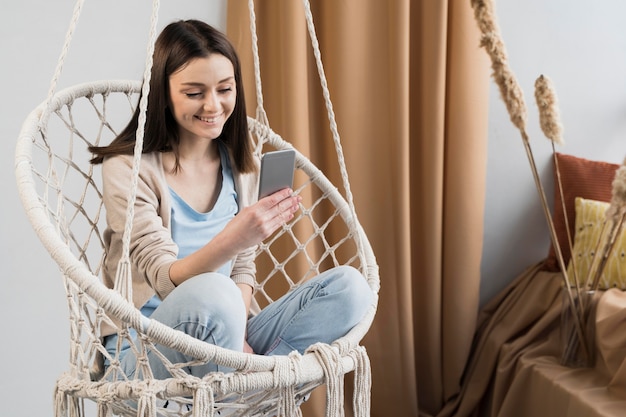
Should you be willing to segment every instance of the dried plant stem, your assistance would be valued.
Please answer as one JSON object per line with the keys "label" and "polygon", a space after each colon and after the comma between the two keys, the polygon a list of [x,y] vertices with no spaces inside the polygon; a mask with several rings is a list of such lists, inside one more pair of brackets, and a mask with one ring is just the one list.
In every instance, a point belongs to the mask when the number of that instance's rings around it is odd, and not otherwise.
{"label": "dried plant stem", "polygon": [[[582,340],[576,331],[571,331],[572,329],[568,327],[566,322],[562,323],[569,332],[565,335],[566,341],[561,359],[561,363],[568,365],[579,365],[581,362],[578,356],[579,347],[582,345],[583,349],[591,343],[593,343],[593,328],[589,327],[590,319],[594,317],[592,313],[595,291],[586,291],[578,299],[577,305],[584,305],[580,317],[586,338]],[[584,363],[589,364],[593,361],[594,350],[586,350]]]}
{"label": "dried plant stem", "polygon": [[[602,225],[598,239],[592,253],[593,253],[591,262],[587,271],[587,276],[585,282],[585,288],[591,289],[592,283],[593,282],[592,273],[595,269],[597,272],[598,264],[598,260],[602,257],[597,255],[601,252],[601,247],[603,242],[607,241],[607,225],[609,223],[605,220]],[[607,242],[603,245],[606,247]],[[595,273],[593,275],[595,278]]]}
{"label": "dried plant stem", "polygon": [[576,304],[568,283],[568,276],[566,267],[556,232],[554,224],[547,201],[546,194],[540,179],[530,144],[526,134],[522,131],[522,138],[537,190],[538,190],[545,217],[548,223],[549,229],[559,264],[561,269],[566,291],[568,296],[569,307],[574,323],[576,333],[583,348],[585,356],[590,359],[590,350],[586,339],[584,335],[582,323],[583,321],[581,315],[578,314]]}
{"label": "dried plant stem", "polygon": [[[569,222],[566,209],[559,164],[556,156],[555,141],[552,141],[552,148],[553,162],[555,167],[556,179],[556,184],[560,197],[561,204],[565,225],[568,246],[570,250],[570,253],[573,253],[573,241],[570,230]],[[576,260],[574,256],[571,256],[570,261],[574,267],[572,268],[574,285],[578,298],[580,299],[582,292],[576,266]],[[555,251],[561,251],[560,244],[557,237],[557,243],[552,243],[555,245]],[[583,315],[583,306],[578,302],[579,309],[579,313]],[[564,260],[562,254],[560,256],[561,260],[560,265],[564,265]],[[570,282],[571,280],[568,273],[566,279]],[[567,288],[571,288],[571,282],[570,283]]]}

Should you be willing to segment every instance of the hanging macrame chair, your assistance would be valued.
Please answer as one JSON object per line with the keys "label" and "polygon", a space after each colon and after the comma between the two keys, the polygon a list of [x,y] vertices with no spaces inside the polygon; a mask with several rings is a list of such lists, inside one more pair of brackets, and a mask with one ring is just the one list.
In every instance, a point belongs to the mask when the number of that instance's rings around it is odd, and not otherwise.
{"label": "hanging macrame chair", "polygon": [[[55,417],[85,416],[85,400],[94,401],[98,416],[122,415],[127,416],[296,416],[301,415],[300,404],[313,389],[325,383],[327,397],[326,416],[343,416],[344,377],[354,371],[354,416],[369,416],[371,380],[368,356],[360,343],[370,326],[376,311],[379,286],[378,266],[367,238],[357,220],[308,0],[302,1],[335,143],[346,197],[304,156],[296,150],[297,157],[294,190],[305,198],[296,218],[257,247],[257,260],[266,267],[258,267],[256,300],[262,306],[272,302],[285,292],[324,270],[337,265],[352,265],[361,271],[375,297],[365,318],[347,334],[330,344],[314,344],[303,355],[265,356],[232,351],[205,343],[144,316],[130,301],[131,291],[128,274],[119,274],[115,289],[108,289],[99,278],[104,258],[104,246],[101,234],[105,227],[100,168],[89,163],[88,146],[107,144],[125,124],[138,104],[145,120],[149,83],[136,81],[100,81],[75,86],[56,93],[55,88],[83,3],[78,0],[47,99],[28,116],[23,125],[16,149],[16,174],[19,193],[29,219],[39,238],[61,270],[68,301],[70,324],[70,368],[58,378],[55,388]],[[266,150],[294,148],[269,128],[263,107],[253,2],[249,0],[258,105],[256,118],[249,118],[250,136],[257,154]],[[120,341],[129,341],[137,359],[135,376],[124,375],[117,354],[109,355],[101,342],[100,328],[104,323],[116,326]],[[143,136],[143,121],[140,117],[126,227],[131,228]],[[233,369],[230,373],[210,373],[201,379],[187,374],[183,367],[209,362]],[[154,0],[144,80],[149,80],[159,2]],[[171,348],[197,359],[193,363],[175,364],[160,355],[156,344]],[[157,355],[171,374],[171,378],[158,380],[153,377],[147,357],[149,351]],[[110,362],[105,375],[98,371],[104,357]],[[126,232],[124,257],[128,255],[129,238]],[[136,332],[136,341],[131,343],[131,332]]]}

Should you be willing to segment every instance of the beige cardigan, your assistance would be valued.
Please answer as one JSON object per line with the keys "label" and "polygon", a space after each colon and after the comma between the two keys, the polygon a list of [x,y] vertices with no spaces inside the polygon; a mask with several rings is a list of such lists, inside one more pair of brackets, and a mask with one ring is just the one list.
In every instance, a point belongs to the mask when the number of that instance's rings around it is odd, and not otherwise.
{"label": "beige cardigan", "polygon": [[[171,209],[170,194],[163,169],[161,153],[155,152],[142,155],[139,176],[130,245],[130,262],[132,266],[133,303],[139,309],[155,294],[163,300],[175,287],[169,276],[170,265],[177,260],[178,248],[171,238]],[[103,271],[103,281],[107,287],[113,288],[118,265],[123,249],[123,240],[128,198],[130,194],[133,159],[129,154],[106,158],[103,164],[103,198],[106,211],[107,228],[104,233],[106,256]],[[253,247],[237,255],[232,264],[231,277],[235,283],[243,283],[254,287],[256,270],[254,259],[255,248]],[[239,174],[233,165],[233,172],[238,199],[239,209],[254,203],[257,198],[258,177],[255,173]]]}

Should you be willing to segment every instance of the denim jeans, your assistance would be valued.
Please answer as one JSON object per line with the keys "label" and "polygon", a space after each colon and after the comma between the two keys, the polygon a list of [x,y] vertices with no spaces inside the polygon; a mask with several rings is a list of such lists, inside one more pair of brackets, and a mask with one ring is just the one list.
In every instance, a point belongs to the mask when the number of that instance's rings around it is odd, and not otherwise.
{"label": "denim jeans", "polygon": [[[169,294],[151,314],[151,318],[203,341],[235,351],[242,351],[244,338],[247,331],[247,341],[256,354],[271,355],[284,355],[296,350],[302,353],[311,345],[318,342],[329,343],[344,335],[363,318],[372,301],[372,292],[360,272],[350,266],[340,266],[324,272],[291,291],[266,307],[257,315],[246,320],[244,304],[239,289],[229,277],[216,273],[203,274],[185,281]],[[231,370],[212,363],[187,368],[186,372],[201,377],[209,372],[218,371],[227,372]],[[154,353],[149,353],[149,362],[155,378],[160,380],[171,376]],[[121,360],[125,373],[129,376],[134,374],[135,360],[134,353],[126,346]],[[173,363],[189,362],[189,358],[177,351],[163,346],[157,346],[158,350]],[[117,335],[106,337],[105,345],[112,354],[115,350]]]}

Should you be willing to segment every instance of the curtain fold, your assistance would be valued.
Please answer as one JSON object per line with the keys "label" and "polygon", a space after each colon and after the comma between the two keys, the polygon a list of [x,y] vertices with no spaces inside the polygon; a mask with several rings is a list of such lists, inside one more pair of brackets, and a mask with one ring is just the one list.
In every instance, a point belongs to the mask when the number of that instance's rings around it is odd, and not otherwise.
{"label": "curtain fold", "polygon": [[[372,417],[434,415],[457,391],[472,341],[478,307],[486,161],[488,70],[487,56],[479,48],[479,38],[469,2],[397,0],[383,2],[376,0],[312,0],[312,10],[357,212],[376,254],[380,268],[381,286],[378,314],[364,342],[372,363]],[[308,157],[341,189],[341,179],[300,0],[255,1],[264,104],[271,127]],[[256,101],[247,0],[228,1],[227,33],[239,51],[242,61],[249,114],[255,115]],[[303,405],[304,416],[324,416],[323,391]]]}

